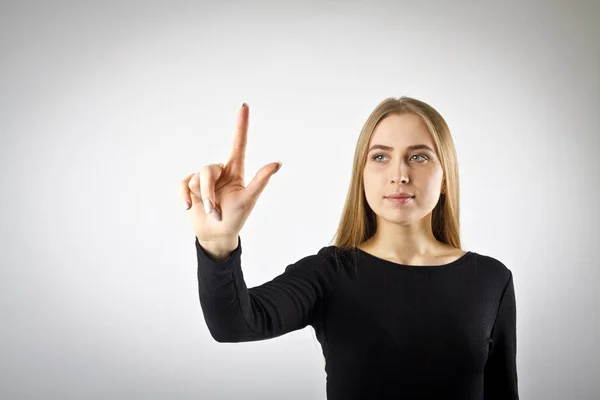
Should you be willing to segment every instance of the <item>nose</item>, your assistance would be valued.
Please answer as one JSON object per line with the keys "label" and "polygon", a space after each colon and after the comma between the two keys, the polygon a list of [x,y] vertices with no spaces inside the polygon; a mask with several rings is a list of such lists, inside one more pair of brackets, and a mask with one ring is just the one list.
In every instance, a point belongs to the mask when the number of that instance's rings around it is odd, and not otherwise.
{"label": "nose", "polygon": [[396,173],[391,179],[391,183],[394,184],[403,183],[407,183],[409,180],[407,170],[403,161],[400,161],[400,165],[394,170]]}
{"label": "nose", "polygon": [[398,182],[406,184],[407,182],[408,184],[408,178],[404,176],[403,176],[399,178],[393,178],[391,181],[392,184],[397,184]]}

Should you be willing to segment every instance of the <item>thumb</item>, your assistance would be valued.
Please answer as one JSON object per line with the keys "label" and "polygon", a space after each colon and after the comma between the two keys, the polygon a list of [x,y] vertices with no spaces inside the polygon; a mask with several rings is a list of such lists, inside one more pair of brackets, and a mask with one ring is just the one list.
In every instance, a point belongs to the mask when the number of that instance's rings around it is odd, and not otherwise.
{"label": "thumb", "polygon": [[245,189],[249,199],[253,205],[268,183],[271,176],[277,172],[280,168],[283,163],[280,162],[269,164],[260,169]]}

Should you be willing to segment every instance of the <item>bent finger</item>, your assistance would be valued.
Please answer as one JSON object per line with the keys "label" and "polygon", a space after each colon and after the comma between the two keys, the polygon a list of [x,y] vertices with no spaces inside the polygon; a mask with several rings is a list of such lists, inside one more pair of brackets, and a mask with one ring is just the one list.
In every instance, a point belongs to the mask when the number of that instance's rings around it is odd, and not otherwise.
{"label": "bent finger", "polygon": [[200,192],[202,200],[204,204],[206,214],[211,213],[216,204],[215,187],[217,181],[222,174],[223,170],[224,164],[209,164],[211,165],[204,166],[199,173],[200,181]]}
{"label": "bent finger", "polygon": [[180,196],[183,206],[186,210],[190,209],[192,205],[192,201],[190,197],[190,192],[189,183],[190,179],[196,174],[190,174],[184,179],[180,182],[179,187],[179,192]]}

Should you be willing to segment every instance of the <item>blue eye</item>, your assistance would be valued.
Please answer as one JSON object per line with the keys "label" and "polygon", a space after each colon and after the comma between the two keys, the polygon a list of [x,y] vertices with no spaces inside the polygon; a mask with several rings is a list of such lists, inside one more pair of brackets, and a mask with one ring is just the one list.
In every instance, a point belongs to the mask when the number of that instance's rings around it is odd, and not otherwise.
{"label": "blue eye", "polygon": [[[386,157],[382,154],[375,154],[371,159],[371,160],[376,161],[376,158],[380,156]],[[423,157],[426,160],[430,159],[426,156],[421,154],[416,154],[412,156],[414,157],[415,156]]]}

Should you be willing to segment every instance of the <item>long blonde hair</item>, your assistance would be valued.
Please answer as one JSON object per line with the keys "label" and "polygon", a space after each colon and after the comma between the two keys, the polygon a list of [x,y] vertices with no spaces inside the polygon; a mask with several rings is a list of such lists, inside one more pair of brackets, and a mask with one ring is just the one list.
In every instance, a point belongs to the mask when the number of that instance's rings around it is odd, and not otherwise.
{"label": "long blonde hair", "polygon": [[373,134],[375,128],[380,121],[390,115],[414,114],[420,117],[426,125],[431,135],[444,173],[446,190],[433,210],[432,215],[432,230],[435,238],[441,242],[456,248],[461,248],[459,220],[459,179],[457,157],[453,140],[449,129],[445,121],[438,111],[431,106],[419,100],[403,96],[399,98],[386,98],[373,111],[363,126],[355,150],[351,181],[342,215],[333,241],[335,246],[342,250],[352,249],[371,237],[375,233],[376,227],[375,213],[368,205],[364,192],[363,170],[367,159],[368,145]]}

